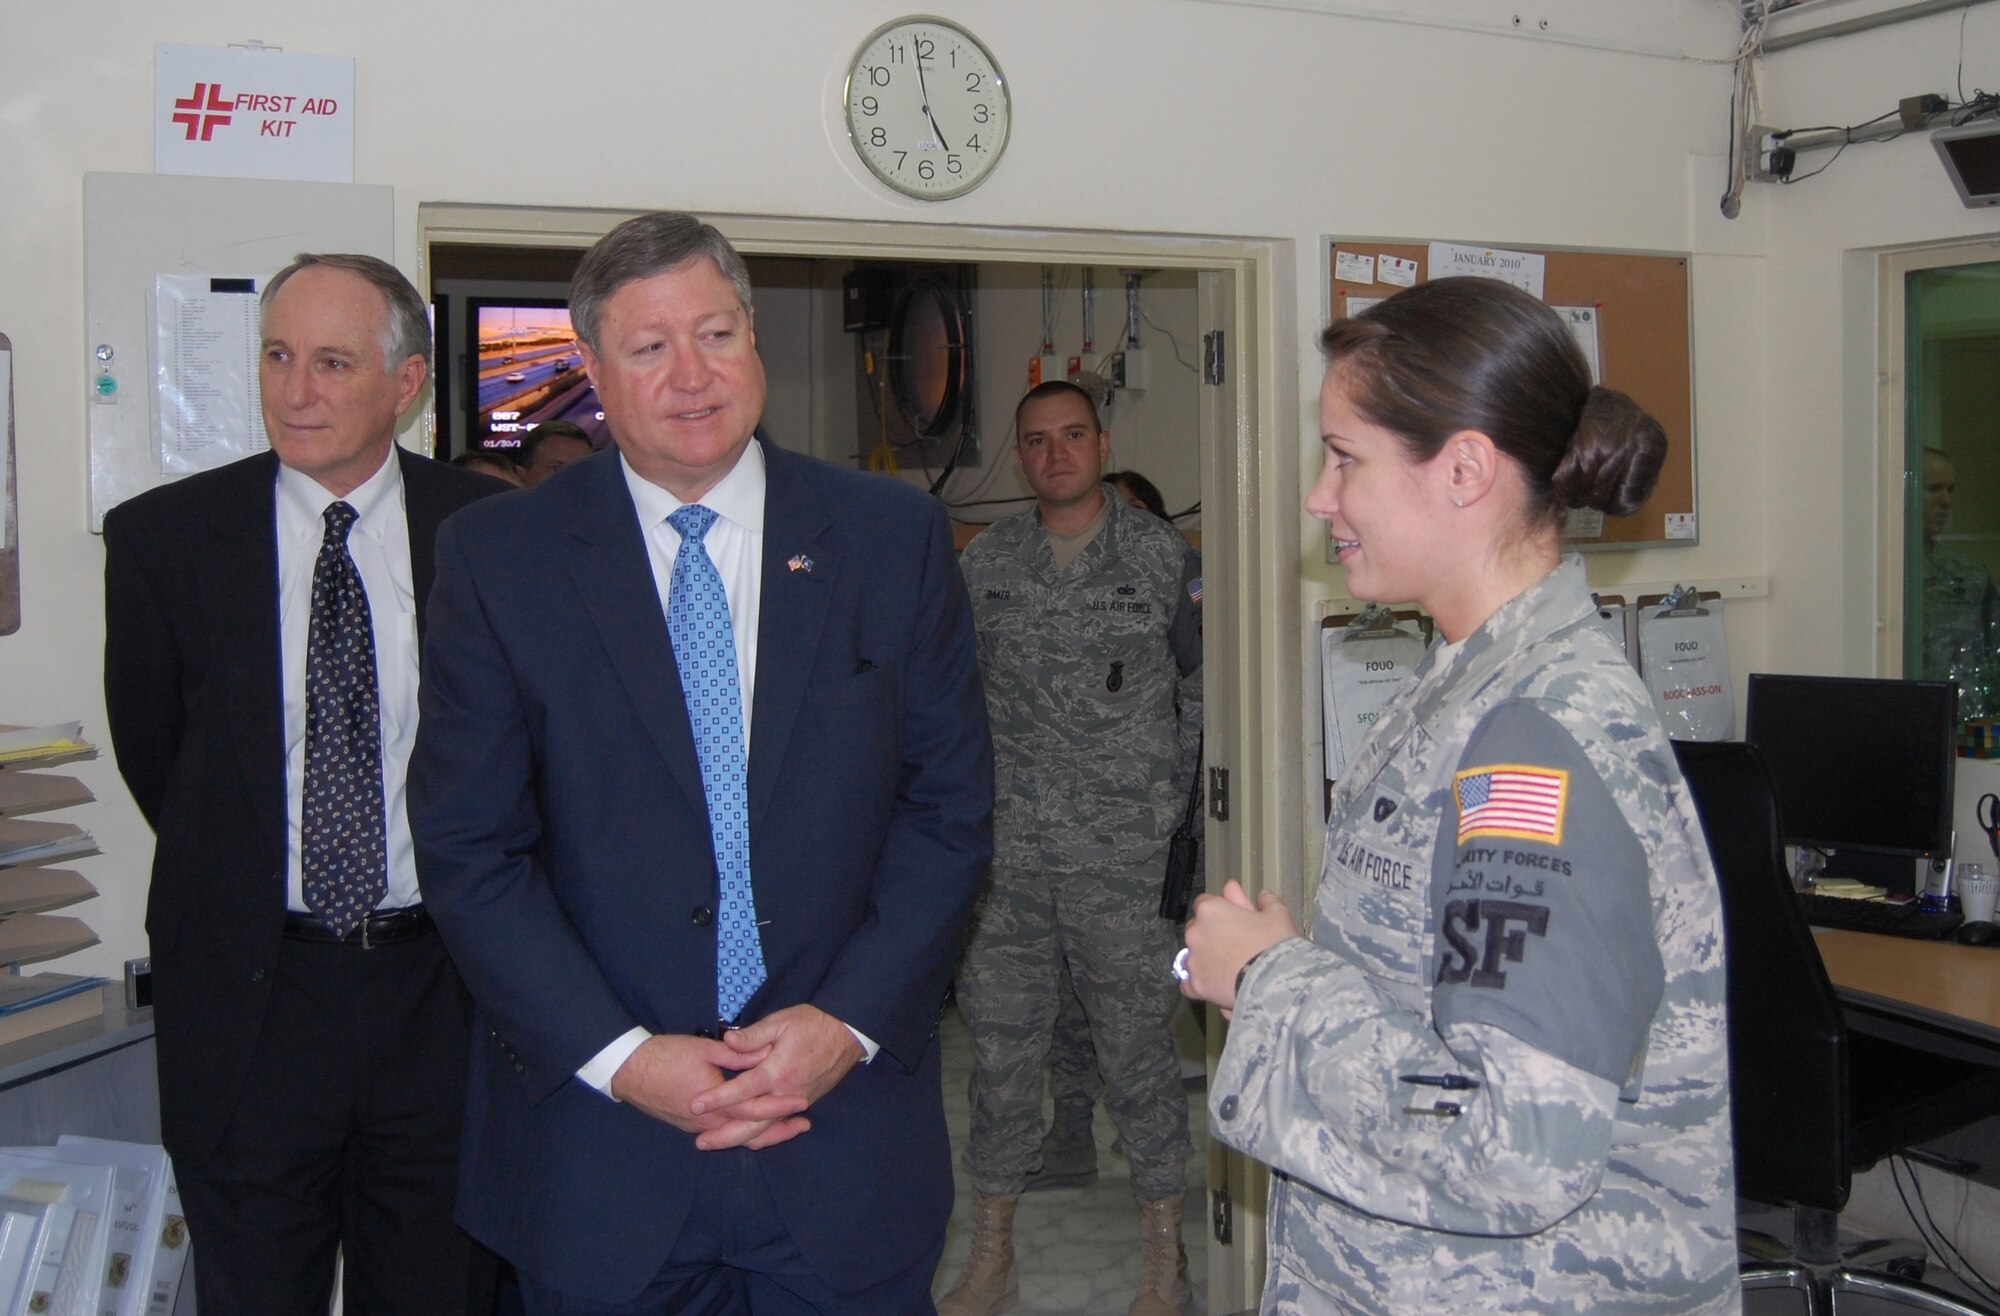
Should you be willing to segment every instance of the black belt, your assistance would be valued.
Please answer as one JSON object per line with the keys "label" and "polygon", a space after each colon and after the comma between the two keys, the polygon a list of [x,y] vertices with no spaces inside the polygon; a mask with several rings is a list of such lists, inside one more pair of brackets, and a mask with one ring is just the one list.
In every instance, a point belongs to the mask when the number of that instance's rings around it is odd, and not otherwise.
{"label": "black belt", "polygon": [[434,922],[422,904],[371,914],[346,935],[334,935],[315,913],[287,912],[284,930],[284,937],[301,941],[345,944],[368,948],[391,945],[428,934],[434,930]]}

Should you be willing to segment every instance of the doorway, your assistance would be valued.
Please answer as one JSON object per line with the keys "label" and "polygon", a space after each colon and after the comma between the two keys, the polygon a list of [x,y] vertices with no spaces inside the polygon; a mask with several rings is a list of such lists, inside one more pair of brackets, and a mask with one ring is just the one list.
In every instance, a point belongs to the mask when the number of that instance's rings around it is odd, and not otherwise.
{"label": "doorway", "polygon": [[2000,718],[2000,595],[1993,582],[2000,569],[2000,262],[1989,243],[1898,253],[1884,259],[1883,360],[1898,367],[1884,373],[1884,577],[1902,624],[1885,630],[1886,670],[1912,678],[1951,681],[1958,687],[1961,721]]}
{"label": "doorway", "polygon": [[1905,598],[1904,671],[1927,679],[1952,680],[1959,688],[1960,720],[1987,719],[2000,714],[2000,603],[1993,581],[2000,564],[2000,260],[1911,271],[1905,278],[1906,362],[1905,474],[1914,502],[1907,504],[1903,547]]}
{"label": "doorway", "polygon": [[[1175,346],[1195,376],[1196,449],[1193,462],[1205,575],[1206,739],[1209,765],[1231,776],[1227,814],[1206,822],[1210,886],[1237,875],[1252,889],[1295,887],[1303,870],[1300,819],[1306,816],[1305,754],[1296,742],[1303,715],[1305,647],[1302,626],[1297,400],[1279,387],[1296,381],[1281,352],[1272,288],[1292,270],[1290,244],[1273,241],[962,228],[934,225],[708,215],[749,260],[950,262],[1010,268],[1017,281],[1038,286],[1041,267],[1119,274],[1099,318],[1104,339],[1116,341],[1122,325],[1123,270],[1145,270],[1159,288],[1192,286],[1197,332]],[[1264,1266],[1263,1171],[1211,1145],[1206,1151],[1208,1202],[1189,1204],[1189,1247],[1208,1241],[1207,1311],[1233,1311],[1254,1303]],[[631,213],[424,203],[418,210],[419,285],[434,284],[438,258],[446,248],[482,245],[539,250],[549,257],[581,251]],[[955,477],[1001,479],[1012,464],[1002,451],[1000,429],[984,442],[986,464]],[[1003,397],[1025,388],[1025,360],[1010,347],[1012,384],[998,390]],[[1209,1072],[1222,1037],[1218,1028],[1207,1039]],[[1257,435],[1277,435],[1271,458],[1261,452]],[[1158,352],[1149,352],[1152,376],[1170,367]],[[828,426],[823,441],[839,449],[838,429]],[[1112,1244],[1137,1255],[1136,1231],[1130,1243]]]}

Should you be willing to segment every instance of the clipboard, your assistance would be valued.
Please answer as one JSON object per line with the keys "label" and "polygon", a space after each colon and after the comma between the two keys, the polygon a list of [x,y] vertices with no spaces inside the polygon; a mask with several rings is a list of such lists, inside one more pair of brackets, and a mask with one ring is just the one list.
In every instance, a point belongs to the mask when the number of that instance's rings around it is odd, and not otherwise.
{"label": "clipboard", "polygon": [[1592,597],[1600,623],[1608,634],[1619,646],[1621,652],[1633,666],[1637,668],[1635,629],[1636,607],[1630,606],[1622,594],[1599,593],[1593,590]]}
{"label": "clipboard", "polygon": [[1637,608],[1641,611],[1656,607],[1666,607],[1678,611],[1684,609],[1688,610],[1684,615],[1705,615],[1708,610],[1707,605],[1720,603],[1723,597],[1719,591],[1698,591],[1685,587],[1679,587],[1670,593],[1642,595],[1637,600]]}
{"label": "clipboard", "polygon": [[[1320,623],[1320,650],[1323,666],[1329,631],[1347,631],[1358,621],[1366,624],[1348,633],[1348,642],[1365,645],[1375,640],[1409,639],[1407,624],[1415,622],[1425,651],[1431,647],[1435,633],[1435,623],[1429,615],[1414,609],[1393,610],[1379,605],[1371,605],[1360,612],[1345,612],[1328,615]],[[1336,734],[1330,724],[1332,708],[1324,669],[1321,678],[1322,703],[1321,718],[1323,737]],[[1324,777],[1323,814],[1330,813],[1331,797],[1334,781],[1331,777]]]}

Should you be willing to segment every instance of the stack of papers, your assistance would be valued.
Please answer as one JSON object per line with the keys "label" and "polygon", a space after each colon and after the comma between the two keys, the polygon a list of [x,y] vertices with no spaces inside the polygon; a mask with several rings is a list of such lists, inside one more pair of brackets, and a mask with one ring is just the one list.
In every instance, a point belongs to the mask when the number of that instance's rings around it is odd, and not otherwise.
{"label": "stack of papers", "polygon": [[[15,966],[12,973],[0,975],[0,1046],[101,1017],[103,1010],[102,980],[67,974],[19,975],[20,963],[61,957],[97,944],[98,938],[81,920],[42,913],[96,895],[94,887],[76,872],[40,866],[98,852],[94,837],[77,825],[22,816],[89,804],[95,797],[78,778],[21,770],[66,760],[94,757],[95,749],[82,739],[80,722],[34,728],[0,727],[0,965]],[[0,1316],[10,1316],[4,1261],[23,1224],[0,1207]]]}
{"label": "stack of papers", "polygon": [[82,738],[80,721],[33,728],[0,727],[0,766],[23,764],[52,765],[56,763],[96,757],[96,748]]}
{"label": "stack of papers", "polygon": [[1850,878],[1821,878],[1814,883],[1811,889],[1815,894],[1837,898],[1868,900],[1883,899],[1887,894],[1887,888],[1866,884]]}
{"label": "stack of papers", "polygon": [[103,1008],[102,978],[47,972],[30,975],[0,974],[0,1045],[56,1028],[102,1016]]}
{"label": "stack of papers", "polygon": [[72,824],[13,818],[0,819],[0,868],[47,863],[98,853],[94,838],[83,829]]}

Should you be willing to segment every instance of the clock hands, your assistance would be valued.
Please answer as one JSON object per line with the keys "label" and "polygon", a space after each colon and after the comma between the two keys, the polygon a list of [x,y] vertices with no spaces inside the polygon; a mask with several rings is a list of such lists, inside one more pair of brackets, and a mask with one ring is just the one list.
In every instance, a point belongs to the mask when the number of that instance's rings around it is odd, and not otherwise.
{"label": "clock hands", "polygon": [[919,74],[920,90],[924,104],[922,108],[926,117],[929,121],[940,146],[948,152],[952,149],[944,138],[931,109],[924,72],[924,58],[919,50],[916,60],[917,70]]}

